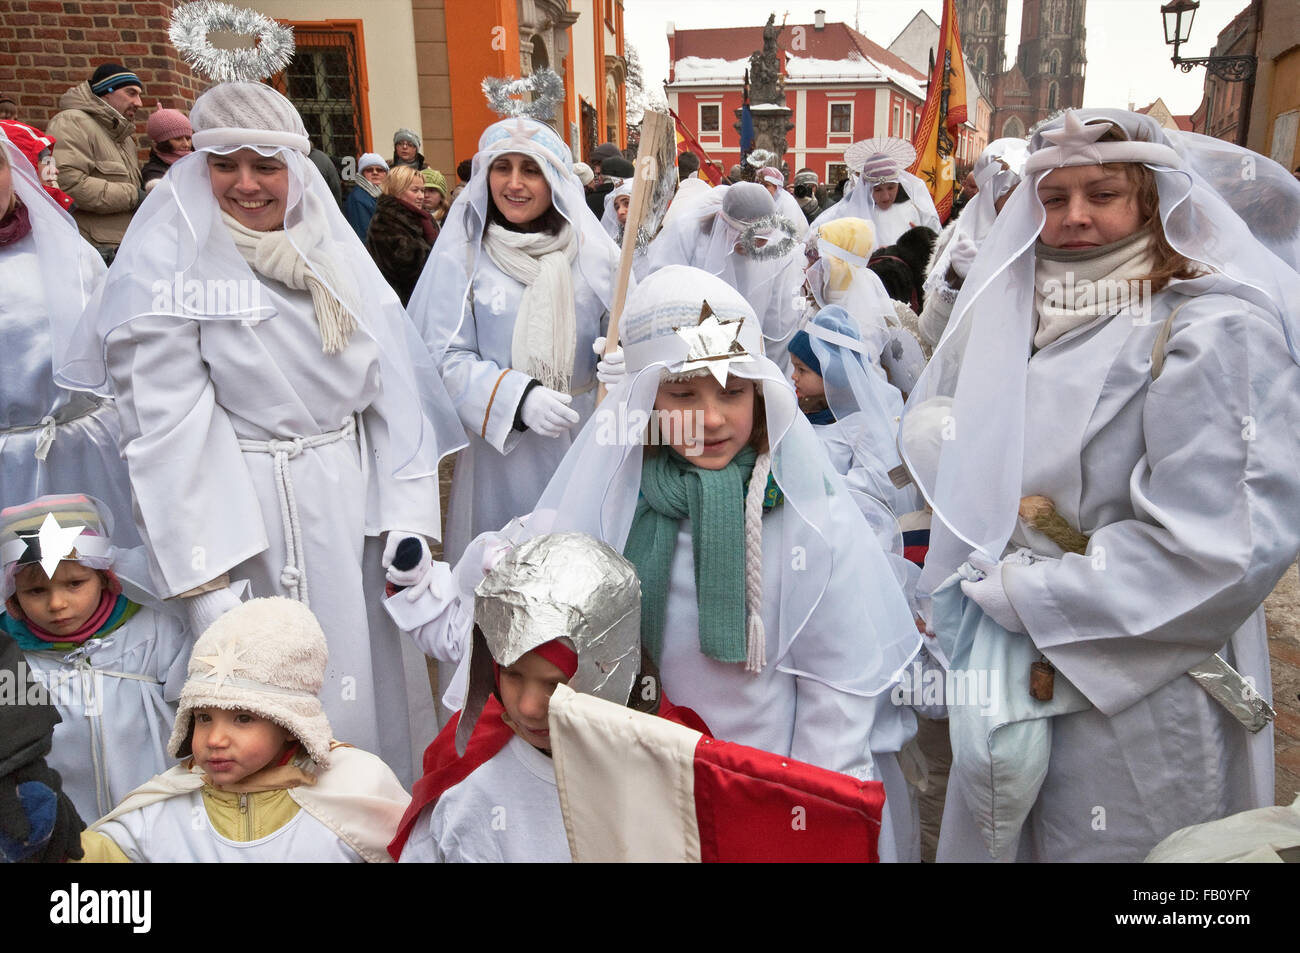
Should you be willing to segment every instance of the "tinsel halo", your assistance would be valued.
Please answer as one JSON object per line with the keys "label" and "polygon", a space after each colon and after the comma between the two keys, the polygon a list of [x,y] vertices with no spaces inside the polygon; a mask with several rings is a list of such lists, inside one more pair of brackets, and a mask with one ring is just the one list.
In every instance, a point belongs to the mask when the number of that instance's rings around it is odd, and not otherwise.
{"label": "tinsel halo", "polygon": [[859,141],[846,148],[844,155],[845,163],[849,169],[872,181],[894,181],[890,177],[909,168],[916,160],[916,149],[908,142],[902,138],[885,136]]}
{"label": "tinsel halo", "polygon": [[[564,101],[565,93],[563,79],[549,68],[542,68],[526,78],[513,80],[490,77],[483,79],[482,89],[491,109],[504,118],[523,117],[545,122],[553,119],[556,106]],[[526,102],[521,98],[528,93],[532,94],[531,101]]]}
{"label": "tinsel halo", "polygon": [[[213,0],[199,0],[178,7],[173,11],[169,32],[170,40],[187,64],[197,73],[215,82],[259,82],[283,70],[292,58],[295,47],[292,29],[256,11]],[[255,37],[257,41],[252,49],[218,49],[209,43],[208,34],[212,32],[223,32]]]}
{"label": "tinsel halo", "polygon": [[777,164],[777,157],[775,153],[771,151],[763,149],[758,149],[749,153],[746,159],[747,164],[756,169],[761,169],[770,166],[780,168]]}
{"label": "tinsel halo", "polygon": [[[748,258],[757,261],[768,261],[783,257],[790,252],[796,242],[797,229],[793,222],[778,214],[773,214],[756,220],[748,225],[743,231],[737,243]],[[786,237],[776,243],[770,242],[761,248],[756,246],[756,240],[772,230],[781,231]]]}

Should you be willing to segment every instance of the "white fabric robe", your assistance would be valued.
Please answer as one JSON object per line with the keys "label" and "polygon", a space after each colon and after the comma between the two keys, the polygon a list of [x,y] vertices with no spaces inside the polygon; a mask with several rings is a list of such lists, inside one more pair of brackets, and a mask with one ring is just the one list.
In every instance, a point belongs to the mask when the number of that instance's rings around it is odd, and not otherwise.
{"label": "white fabric robe", "polygon": [[438,862],[521,863],[568,863],[571,859],[552,761],[548,757],[517,736],[466,778],[443,793],[436,803],[424,807],[401,854],[400,863]]}
{"label": "white fabric robe", "polygon": [[579,412],[580,420],[568,432],[554,438],[512,428],[524,389],[531,379],[526,373],[511,368],[511,340],[524,286],[498,269],[485,249],[478,250],[471,300],[463,323],[441,358],[441,375],[468,435],[469,445],[456,461],[443,548],[448,562],[455,562],[471,539],[483,532],[501,529],[512,519],[530,513],[559,463],[595,407],[596,359],[591,347],[594,340],[603,333],[608,315],[603,304],[587,285],[575,260],[571,270],[576,311],[576,339],[572,389],[577,395],[570,406]]}
{"label": "white fabric robe", "polygon": [[[248,581],[252,596],[290,595],[286,570],[289,532],[301,535],[309,604],[325,631],[330,657],[320,697],[336,738],[379,754],[405,782],[413,773],[407,693],[403,661],[418,660],[391,625],[368,627],[368,599],[382,615],[378,566],[370,567],[368,588],[363,582],[363,554],[377,562],[378,540],[366,538],[394,529],[437,535],[437,479],[395,480],[386,423],[372,405],[381,386],[377,345],[359,329],[341,354],[324,355],[310,295],[263,278],[259,292],[276,310],[275,316],[259,323],[217,320],[183,322],[172,318],[140,317],[122,326],[108,338],[108,363],[119,398],[124,450],[155,580],[164,596],[175,596],[229,571],[233,583]],[[297,526],[285,527],[272,454],[242,451],[237,440],[290,440],[335,432],[355,414],[361,422],[356,437],[305,450],[287,462],[298,512]]]}
{"label": "white fabric robe", "polygon": [[[1055,718],[1048,774],[1010,860],[1139,861],[1164,837],[1179,828],[1273,803],[1273,734],[1271,726],[1252,736],[1185,673],[1186,669],[1219,650],[1270,699],[1271,695],[1263,601],[1297,554],[1295,503],[1300,494],[1295,435],[1300,431],[1300,370],[1290,359],[1280,325],[1243,314],[1248,305],[1224,294],[1194,297],[1196,282],[1179,282],[1155,297],[1149,323],[1101,319],[1075,329],[1033,355],[1028,366],[1023,493],[1049,496],[1065,519],[1091,537],[1089,553],[1004,570],[1005,590],[1038,649],[1094,704],[1089,710]],[[938,854],[940,860],[990,860],[955,784],[949,787]],[[1174,306],[1187,301],[1175,318],[1162,372],[1153,383],[1150,368],[1154,338]]]}
{"label": "white fabric robe", "polygon": [[90,639],[75,651],[26,651],[25,656],[32,673],[50,689],[62,720],[54,729],[53,747],[46,761],[61,774],[64,789],[84,819],[103,816],[132,790],[172,765],[166,749],[175,718],[175,704],[183,685],[193,640],[180,619],[144,606],[123,626],[101,638]]}
{"label": "white fabric robe", "polygon": [[[53,381],[51,332],[34,234],[0,249],[0,405],[0,506],[16,505],[46,494],[84,493],[103,501],[115,518],[114,537],[119,546],[133,546],[139,541],[131,519],[131,498],[127,472],[118,449],[119,424],[113,402],[58,387]],[[41,437],[41,421],[48,416],[56,419],[55,438],[43,463],[34,456]]]}
{"label": "white fabric robe", "polygon": [[[762,605],[769,663],[758,675],[747,673],[743,665],[716,661],[700,652],[692,538],[689,521],[682,521],[673,557],[659,667],[664,693],[673,704],[694,709],[717,738],[754,747],[862,779],[883,780],[887,786],[887,803],[879,844],[881,861],[913,860],[911,843],[898,843],[895,825],[901,820],[907,831],[913,826],[905,787],[895,754],[915,731],[915,718],[890,702],[890,691],[871,699],[834,690],[816,679],[820,676],[834,678],[853,667],[858,646],[851,635],[859,629],[863,605],[852,596],[860,591],[842,572],[833,575],[817,612],[795,643],[781,666],[809,673],[808,677],[790,674],[771,662],[778,655],[778,600],[766,597]],[[782,553],[782,525],[786,508],[780,504],[763,516],[763,592],[779,593],[781,572],[790,570],[790,558]],[[837,547],[854,545],[843,531],[845,520],[833,520],[829,529],[842,531],[829,541]]]}

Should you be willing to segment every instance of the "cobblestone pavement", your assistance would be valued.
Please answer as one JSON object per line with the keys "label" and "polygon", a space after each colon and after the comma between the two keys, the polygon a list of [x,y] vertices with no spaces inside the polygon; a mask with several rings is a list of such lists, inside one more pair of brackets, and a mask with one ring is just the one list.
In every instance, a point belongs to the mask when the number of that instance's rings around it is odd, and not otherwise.
{"label": "cobblestone pavement", "polygon": [[1274,705],[1278,715],[1275,724],[1275,804],[1290,805],[1300,793],[1300,579],[1294,566],[1286,572],[1265,604],[1266,610]]}

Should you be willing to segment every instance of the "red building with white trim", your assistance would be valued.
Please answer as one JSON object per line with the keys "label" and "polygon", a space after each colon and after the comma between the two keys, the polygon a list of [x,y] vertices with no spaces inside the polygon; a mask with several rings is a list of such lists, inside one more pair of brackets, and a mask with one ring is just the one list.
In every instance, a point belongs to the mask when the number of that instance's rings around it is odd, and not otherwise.
{"label": "red building with white trim", "polygon": [[[795,128],[788,133],[785,159],[791,171],[811,167],[823,182],[835,182],[844,175],[843,150],[854,141],[884,134],[910,139],[923,107],[927,77],[893,54],[844,23],[787,25],[778,40],[784,59],[786,99]],[[743,79],[751,53],[764,47],[762,26],[675,31],[670,23],[668,34],[670,64],[666,91],[670,105],[724,172],[741,159],[736,113],[742,104]],[[762,110],[763,104],[753,104],[751,109]]]}

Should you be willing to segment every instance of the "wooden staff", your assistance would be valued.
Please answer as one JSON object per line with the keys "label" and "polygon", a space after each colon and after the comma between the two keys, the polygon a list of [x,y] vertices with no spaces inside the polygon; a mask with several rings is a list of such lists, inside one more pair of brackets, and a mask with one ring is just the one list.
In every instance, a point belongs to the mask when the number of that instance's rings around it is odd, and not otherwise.
{"label": "wooden staff", "polygon": [[[647,110],[644,115],[632,191],[624,229],[618,270],[606,339],[605,355],[613,353],[619,347],[619,323],[625,305],[638,238],[643,229],[651,236],[662,221],[676,185],[675,144],[672,122],[666,113]],[[606,387],[602,383],[598,388],[597,405],[606,397]]]}

